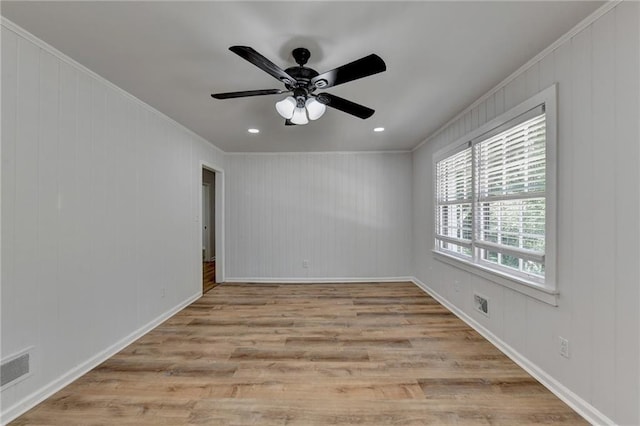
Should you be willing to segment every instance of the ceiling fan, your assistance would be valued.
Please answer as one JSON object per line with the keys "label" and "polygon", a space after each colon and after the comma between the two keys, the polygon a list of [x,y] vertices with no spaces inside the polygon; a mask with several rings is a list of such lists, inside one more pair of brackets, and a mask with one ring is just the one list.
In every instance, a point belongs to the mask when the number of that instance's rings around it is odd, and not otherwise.
{"label": "ceiling fan", "polygon": [[310,57],[310,53],[308,49],[300,47],[293,50],[292,55],[298,65],[283,70],[265,57],[250,47],[244,46],[231,46],[230,50],[274,77],[284,84],[285,89],[271,89],[243,91],[212,94],[212,98],[223,99],[288,93],[292,95],[276,103],[276,110],[285,120],[285,125],[301,125],[320,118],[328,106],[363,119],[369,118],[375,111],[369,108],[329,93],[313,93],[318,89],[325,89],[385,71],[386,64],[379,56],[372,54],[321,74],[314,70],[305,66]]}

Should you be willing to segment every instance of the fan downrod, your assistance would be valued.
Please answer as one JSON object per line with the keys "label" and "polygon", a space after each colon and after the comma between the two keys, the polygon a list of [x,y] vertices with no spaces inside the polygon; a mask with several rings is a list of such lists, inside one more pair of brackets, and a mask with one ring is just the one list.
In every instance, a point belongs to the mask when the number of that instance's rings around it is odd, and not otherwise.
{"label": "fan downrod", "polygon": [[307,49],[302,47],[298,47],[300,48],[297,48],[292,51],[292,55],[296,63],[302,67],[303,66],[307,63],[310,57],[310,51]]}

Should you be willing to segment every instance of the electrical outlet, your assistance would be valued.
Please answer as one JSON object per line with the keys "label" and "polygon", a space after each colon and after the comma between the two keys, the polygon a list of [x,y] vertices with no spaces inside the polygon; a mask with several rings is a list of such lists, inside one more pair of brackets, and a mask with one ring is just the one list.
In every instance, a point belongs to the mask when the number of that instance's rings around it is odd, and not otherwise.
{"label": "electrical outlet", "polygon": [[306,260],[303,260],[302,264],[303,268],[308,268],[309,266],[309,260],[305,259]]}
{"label": "electrical outlet", "polygon": [[560,345],[559,349],[560,355],[566,358],[569,358],[570,354],[569,349],[569,341],[563,337],[559,336],[559,341]]}

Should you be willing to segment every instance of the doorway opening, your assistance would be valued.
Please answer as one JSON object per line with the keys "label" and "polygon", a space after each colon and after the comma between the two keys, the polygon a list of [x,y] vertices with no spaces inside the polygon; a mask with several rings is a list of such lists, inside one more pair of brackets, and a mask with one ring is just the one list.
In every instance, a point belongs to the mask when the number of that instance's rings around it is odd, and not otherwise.
{"label": "doorway opening", "polygon": [[220,237],[216,235],[216,201],[218,198],[216,195],[216,183],[217,173],[204,167],[202,169],[202,210],[201,215],[202,221],[201,225],[202,237],[202,288],[203,294],[216,287],[218,281],[216,278],[219,274],[216,267],[216,263],[219,258],[216,253],[217,239]]}

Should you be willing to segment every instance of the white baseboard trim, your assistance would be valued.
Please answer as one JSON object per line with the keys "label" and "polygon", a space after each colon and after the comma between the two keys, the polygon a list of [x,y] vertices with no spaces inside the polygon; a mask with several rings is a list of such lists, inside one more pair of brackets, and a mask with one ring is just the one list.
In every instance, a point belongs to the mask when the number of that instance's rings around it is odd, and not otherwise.
{"label": "white baseboard trim", "polygon": [[173,308],[157,317],[151,321],[114,344],[100,352],[84,362],[43,387],[24,398],[20,401],[0,413],[1,424],[5,425],[18,417],[44,400],[79,378],[141,337],[202,296],[201,290],[199,293],[191,296]]}
{"label": "white baseboard trim", "polygon": [[474,319],[458,308],[416,277],[412,277],[411,281],[424,291],[435,299],[468,325],[475,330],[548,389],[590,423],[596,425],[615,425],[615,422],[602,413],[585,400],[576,394],[506,343],[499,338]]}
{"label": "white baseboard trim", "polygon": [[388,282],[412,282],[414,278],[412,277],[406,276],[404,277],[371,277],[367,278],[339,277],[303,277],[282,278],[260,277],[250,277],[242,278],[234,277],[225,279],[225,282],[244,283],[273,283],[292,284],[315,283],[349,283]]}

